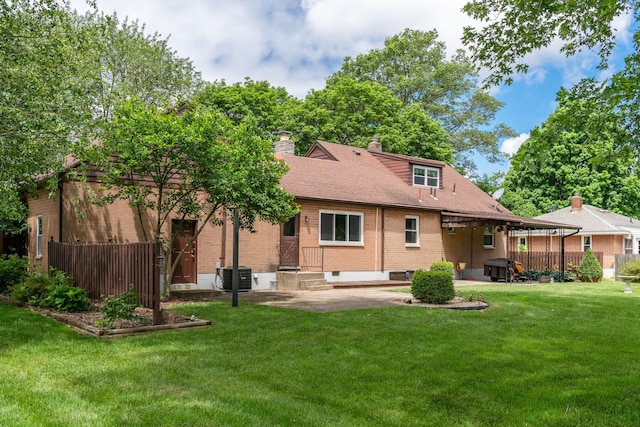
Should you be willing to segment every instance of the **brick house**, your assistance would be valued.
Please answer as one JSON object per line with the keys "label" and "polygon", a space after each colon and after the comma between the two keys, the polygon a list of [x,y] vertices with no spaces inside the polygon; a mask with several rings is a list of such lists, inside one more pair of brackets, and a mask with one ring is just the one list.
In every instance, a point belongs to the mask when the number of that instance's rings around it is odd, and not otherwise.
{"label": "brick house", "polygon": [[[428,267],[435,261],[452,261],[459,269],[458,277],[482,279],[484,260],[506,256],[509,230],[526,228],[555,227],[559,224],[515,216],[451,167],[442,162],[386,153],[375,139],[366,149],[319,141],[314,144],[304,157],[295,156],[293,143],[284,133],[275,146],[277,158],[289,165],[289,171],[282,179],[282,186],[296,196],[301,212],[286,223],[279,226],[256,222],[256,233],[241,232],[239,239],[239,264],[252,269],[252,289],[268,289],[276,277],[276,272],[285,269],[322,271],[326,281],[387,280],[391,275]],[[145,240],[133,207],[121,200],[105,206],[90,205],[80,183],[62,176],[56,195],[49,197],[43,190],[39,198],[28,200],[29,252],[31,260],[45,269],[48,264],[46,245],[47,240],[67,242],[135,242]],[[194,283],[201,287],[211,287],[219,278],[220,268],[231,264],[232,246],[232,226],[225,224],[221,226],[207,225],[189,251],[172,283]],[[197,226],[197,220],[184,229],[185,239]]]}
{"label": "brick house", "polygon": [[[571,198],[571,206],[535,217],[536,220],[557,222],[573,225],[580,228],[579,232],[565,238],[565,251],[585,252],[589,248],[595,252],[602,252],[603,277],[613,277],[615,269],[615,254],[640,254],[640,221],[632,218],[590,205],[584,204],[582,199],[578,194]],[[551,234],[547,236],[539,231],[514,233],[512,246],[524,245],[530,251],[544,251],[547,247],[552,251],[559,251],[560,245],[561,233]]]}

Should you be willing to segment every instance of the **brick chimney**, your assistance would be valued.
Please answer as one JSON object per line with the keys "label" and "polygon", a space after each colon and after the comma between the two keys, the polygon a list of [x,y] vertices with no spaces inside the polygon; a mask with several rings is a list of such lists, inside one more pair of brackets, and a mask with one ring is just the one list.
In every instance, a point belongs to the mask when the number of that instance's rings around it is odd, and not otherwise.
{"label": "brick chimney", "polygon": [[571,211],[577,211],[582,209],[582,199],[580,195],[576,194],[571,198]]}
{"label": "brick chimney", "polygon": [[378,139],[375,135],[372,139],[372,140],[368,145],[368,151],[377,152],[382,152],[382,145],[378,140]]}
{"label": "brick chimney", "polygon": [[276,154],[282,154],[295,155],[295,143],[289,139],[291,132],[282,130],[277,132],[280,137],[280,140],[274,144],[274,150]]}

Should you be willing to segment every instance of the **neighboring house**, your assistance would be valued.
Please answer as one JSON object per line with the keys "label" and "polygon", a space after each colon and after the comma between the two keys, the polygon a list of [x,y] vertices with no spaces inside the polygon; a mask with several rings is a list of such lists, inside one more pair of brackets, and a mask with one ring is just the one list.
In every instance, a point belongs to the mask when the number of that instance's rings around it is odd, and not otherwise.
{"label": "neighboring house", "polygon": [[[580,196],[574,195],[571,201],[571,206],[546,214],[536,217],[536,220],[566,223],[582,228],[578,233],[565,238],[565,251],[578,251],[585,252],[589,247],[593,252],[603,252],[603,277],[613,277],[615,266],[615,254],[640,254],[640,221],[593,206],[584,204]],[[523,245],[530,251],[544,251],[548,246],[551,252],[560,250],[560,236],[556,233],[542,236],[540,232],[533,232],[529,233],[520,233],[514,237],[514,246]]]}
{"label": "neighboring house", "polygon": [[[515,216],[468,180],[443,162],[385,153],[376,139],[365,149],[317,141],[304,157],[294,156],[294,144],[283,134],[276,146],[276,157],[288,164],[289,170],[282,180],[282,186],[295,195],[301,212],[282,226],[275,226],[262,222],[256,222],[256,233],[241,232],[239,240],[239,264],[252,269],[252,289],[268,289],[280,269],[322,270],[327,281],[382,280],[421,268],[428,268],[432,262],[446,260],[463,269],[458,275],[467,278],[483,278],[483,264],[486,259],[505,257],[508,230],[527,228],[556,228],[563,225]],[[80,183],[62,176],[57,194],[50,199],[44,189],[39,199],[29,199],[29,253],[32,262],[47,266],[46,241],[51,240],[66,242],[134,242],[143,240],[143,234],[133,208],[121,199],[110,205],[100,206],[90,204]],[[196,283],[202,287],[210,287],[218,278],[219,269],[232,263],[232,228],[229,223],[218,227],[208,224],[186,255],[172,283]],[[197,226],[197,221],[191,221],[178,242],[181,246]]]}

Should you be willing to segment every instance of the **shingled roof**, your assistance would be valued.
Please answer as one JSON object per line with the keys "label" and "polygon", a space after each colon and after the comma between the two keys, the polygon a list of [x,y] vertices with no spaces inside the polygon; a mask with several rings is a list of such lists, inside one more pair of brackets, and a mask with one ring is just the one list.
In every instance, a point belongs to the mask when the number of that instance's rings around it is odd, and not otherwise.
{"label": "shingled roof", "polygon": [[640,221],[632,218],[590,205],[582,204],[580,199],[579,207],[571,206],[546,214],[540,215],[535,218],[544,221],[556,221],[575,225],[582,228],[581,234],[590,235],[627,235],[632,234],[640,237]]}
{"label": "shingled roof", "polygon": [[[385,207],[396,207],[439,211],[444,215],[487,220],[491,222],[521,225],[525,222],[531,226],[546,227],[556,225],[562,228],[563,224],[555,224],[518,217],[505,208],[469,180],[443,162],[399,155],[321,141],[317,141],[303,157],[285,154],[277,155],[289,165],[290,170],[282,179],[282,185],[299,199],[354,203]],[[416,187],[412,185],[412,165],[421,165],[440,169],[440,184],[438,188]]]}

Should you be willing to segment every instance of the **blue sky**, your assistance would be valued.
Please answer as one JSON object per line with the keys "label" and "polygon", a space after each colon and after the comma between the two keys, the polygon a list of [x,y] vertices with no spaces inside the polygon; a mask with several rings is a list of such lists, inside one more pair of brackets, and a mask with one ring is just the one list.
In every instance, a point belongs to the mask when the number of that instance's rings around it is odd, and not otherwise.
{"label": "blue sky", "polygon": [[[115,11],[121,19],[127,17],[145,24],[147,32],[170,36],[169,45],[183,57],[189,57],[206,81],[225,80],[230,83],[249,77],[255,80],[268,80],[272,85],[285,87],[293,95],[303,98],[310,89],[323,89],[325,79],[340,67],[345,56],[355,56],[383,46],[384,39],[409,28],[423,30],[436,29],[449,54],[463,47],[460,40],[464,26],[477,24],[460,11],[467,0],[161,0],[96,0],[99,10],[109,14]],[[531,73],[517,78],[512,86],[492,88],[492,94],[506,104],[496,117],[496,122],[503,122],[512,127],[520,136],[500,143],[506,155],[514,153],[533,127],[542,123],[555,109],[555,94],[561,86],[569,87],[585,76],[603,77],[620,67],[626,51],[633,47],[629,28],[632,23],[631,17],[622,17],[613,24],[619,31],[619,49],[612,59],[612,68],[603,74],[596,70],[597,58],[587,52],[569,60],[560,54],[557,44],[530,55]],[[477,158],[480,173],[508,170],[508,160],[496,166]],[[87,9],[84,0],[71,0],[71,6],[82,11]]]}

